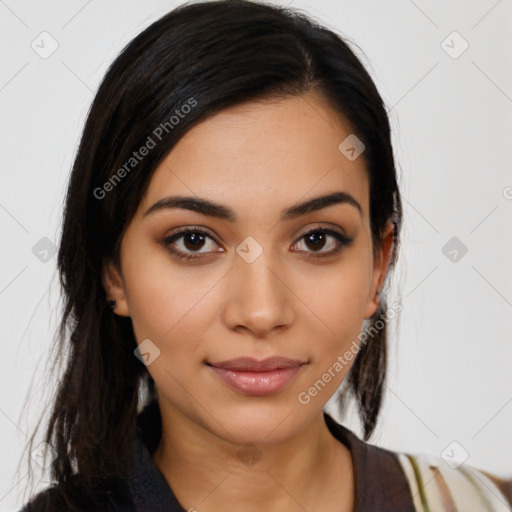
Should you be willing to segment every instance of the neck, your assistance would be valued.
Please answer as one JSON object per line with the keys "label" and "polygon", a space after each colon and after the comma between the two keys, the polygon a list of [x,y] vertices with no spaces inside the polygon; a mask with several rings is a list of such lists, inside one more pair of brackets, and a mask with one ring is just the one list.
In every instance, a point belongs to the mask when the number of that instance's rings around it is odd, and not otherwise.
{"label": "neck", "polygon": [[[162,414],[162,438],[153,458],[178,500],[186,510],[198,509],[202,512],[239,510],[242,503],[245,512],[265,510],[269,512],[287,510],[352,510],[354,488],[351,452],[331,434],[321,412],[308,425],[293,437],[271,446],[240,445],[221,439],[190,420]],[[337,505],[333,506],[333,499],[337,500]],[[343,503],[338,500],[343,496]]]}

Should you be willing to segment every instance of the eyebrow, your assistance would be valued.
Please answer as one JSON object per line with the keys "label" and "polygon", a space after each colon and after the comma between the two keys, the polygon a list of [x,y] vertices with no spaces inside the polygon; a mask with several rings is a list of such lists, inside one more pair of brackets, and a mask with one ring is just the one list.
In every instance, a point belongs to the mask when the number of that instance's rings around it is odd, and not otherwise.
{"label": "eyebrow", "polygon": [[[227,207],[212,201],[202,198],[194,196],[170,196],[161,199],[155,203],[144,213],[144,217],[156,211],[167,209],[181,208],[193,211],[208,216],[234,222],[239,218],[234,211]],[[362,218],[362,208],[360,204],[353,196],[346,192],[339,191],[297,203],[286,209],[281,214],[280,220],[292,220],[306,214],[337,204],[348,204],[354,206]]]}

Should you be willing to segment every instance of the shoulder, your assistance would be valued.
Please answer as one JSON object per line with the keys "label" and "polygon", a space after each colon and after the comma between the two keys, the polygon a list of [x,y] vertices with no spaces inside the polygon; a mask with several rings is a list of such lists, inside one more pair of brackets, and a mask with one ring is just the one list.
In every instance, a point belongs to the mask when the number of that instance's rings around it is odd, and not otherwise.
{"label": "shoulder", "polygon": [[512,479],[504,479],[464,463],[460,464],[440,456],[395,451],[362,440],[351,431],[328,415],[324,414],[326,422],[333,435],[350,448],[353,457],[356,481],[356,493],[359,489],[361,510],[377,510],[378,503],[385,502],[387,511],[414,511],[451,512],[455,511],[472,512],[512,512]]}
{"label": "shoulder", "polygon": [[105,489],[92,500],[91,493],[78,485],[74,486],[72,491],[68,491],[65,497],[59,486],[53,485],[35,494],[18,512],[129,512],[133,512],[135,509],[128,493],[118,485],[111,488],[103,488]]}
{"label": "shoulder", "polygon": [[66,509],[59,488],[56,486],[52,486],[40,491],[34,496],[30,500],[29,502],[25,504],[19,512],[47,512],[45,511],[64,512]]}
{"label": "shoulder", "polygon": [[401,466],[408,482],[416,510],[429,510],[449,511],[453,510],[476,511],[484,510],[498,512],[512,510],[512,480],[503,479],[479,469],[465,464],[448,463],[442,457],[426,454],[414,454],[398,452],[393,452]]}

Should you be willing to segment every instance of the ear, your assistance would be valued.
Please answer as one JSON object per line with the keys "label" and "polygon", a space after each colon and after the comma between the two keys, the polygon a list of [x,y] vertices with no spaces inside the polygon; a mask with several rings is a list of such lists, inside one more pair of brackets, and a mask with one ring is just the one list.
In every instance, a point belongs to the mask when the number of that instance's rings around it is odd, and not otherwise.
{"label": "ear", "polygon": [[123,279],[120,270],[111,262],[110,262],[104,266],[102,274],[102,282],[107,295],[106,300],[116,299],[115,309],[113,311],[116,315],[129,317],[130,315]]}
{"label": "ear", "polygon": [[380,302],[380,292],[385,280],[389,264],[389,260],[394,241],[394,224],[388,220],[383,232],[381,246],[378,250],[374,259],[372,281],[365,316],[365,318],[369,318],[376,312]]}

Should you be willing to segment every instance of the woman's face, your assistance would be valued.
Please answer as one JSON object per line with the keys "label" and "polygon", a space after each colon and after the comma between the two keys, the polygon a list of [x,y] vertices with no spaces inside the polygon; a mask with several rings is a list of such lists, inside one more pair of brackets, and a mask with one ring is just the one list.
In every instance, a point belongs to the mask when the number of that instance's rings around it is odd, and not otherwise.
{"label": "woman's face", "polygon": [[[363,320],[373,314],[378,305],[377,291],[384,280],[393,233],[386,237],[382,252],[373,260],[369,213],[369,184],[363,152],[360,156],[340,144],[352,133],[349,125],[338,117],[320,97],[310,94],[270,103],[249,103],[222,111],[188,131],[154,173],[147,192],[121,243],[121,276],[110,266],[104,277],[108,295],[117,299],[116,314],[131,317],[135,335],[157,388],[162,412],[183,424],[196,425],[220,437],[238,443],[271,444],[292,436],[317,416],[344,379],[353,361],[345,352],[356,353]],[[214,370],[212,365],[242,357],[259,361],[276,356],[293,360],[292,368],[250,374],[238,363]],[[168,197],[186,197],[197,201],[177,207],[150,208]],[[298,206],[331,194],[340,194],[337,201],[314,202],[308,207]],[[193,233],[178,235],[187,228]]]}

